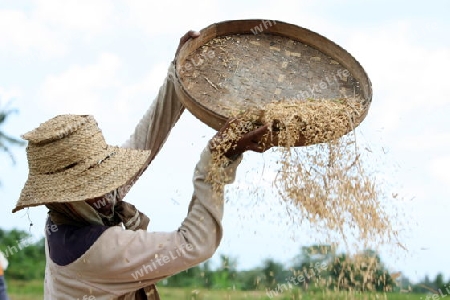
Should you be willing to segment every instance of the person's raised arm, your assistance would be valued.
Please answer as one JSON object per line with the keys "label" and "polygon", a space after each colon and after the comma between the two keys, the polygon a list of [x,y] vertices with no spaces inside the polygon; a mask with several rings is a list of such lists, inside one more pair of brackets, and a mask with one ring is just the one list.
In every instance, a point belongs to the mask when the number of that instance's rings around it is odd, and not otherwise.
{"label": "person's raised arm", "polygon": [[[122,146],[126,148],[152,150],[150,161],[156,156],[167,138],[171,130],[180,117],[184,110],[184,107],[179,100],[175,92],[174,85],[174,64],[171,62],[166,79],[159,91],[158,95],[137,125],[133,133],[127,141]],[[177,55],[182,45],[190,38],[194,38],[199,36],[199,32],[194,31],[190,31],[180,38],[180,42],[176,54]]]}
{"label": "person's raised arm", "polygon": [[[131,187],[141,175],[159,152],[166,140],[172,128],[179,119],[185,108],[179,100],[175,92],[174,81],[175,68],[173,63],[171,63],[164,83],[161,87],[157,96],[143,116],[135,128],[133,133],[129,138],[121,147],[128,148],[146,150],[150,150],[151,154],[145,167],[133,178],[126,184],[118,189],[117,195],[118,200],[122,200]],[[178,47],[176,51],[175,58],[184,43],[191,38],[198,37],[200,33],[191,30],[181,37]]]}

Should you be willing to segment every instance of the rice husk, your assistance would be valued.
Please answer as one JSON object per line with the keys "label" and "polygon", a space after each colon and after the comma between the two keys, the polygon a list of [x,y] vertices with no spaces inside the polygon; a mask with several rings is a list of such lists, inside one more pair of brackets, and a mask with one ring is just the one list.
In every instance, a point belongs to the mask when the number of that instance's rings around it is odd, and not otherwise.
{"label": "rice husk", "polygon": [[[210,177],[217,177],[217,172],[226,161],[223,155],[239,136],[256,128],[262,123],[270,125],[272,137],[267,137],[269,141],[277,140],[278,149],[277,174],[272,183],[281,199],[292,208],[289,213],[316,226],[338,233],[345,240],[348,229],[352,230],[360,241],[369,242],[391,239],[394,235],[388,215],[380,201],[380,193],[374,180],[362,165],[354,130],[354,120],[364,111],[358,99],[344,98],[343,99],[321,100],[308,99],[304,101],[292,100],[278,101],[267,104],[258,112],[252,111],[242,112],[236,111],[235,117],[246,122],[230,128],[225,141],[219,146],[220,150],[213,153],[214,157]],[[295,147],[300,135],[304,139],[308,147]],[[223,187],[219,185],[214,188],[222,191]],[[343,137],[350,129],[351,133]]]}

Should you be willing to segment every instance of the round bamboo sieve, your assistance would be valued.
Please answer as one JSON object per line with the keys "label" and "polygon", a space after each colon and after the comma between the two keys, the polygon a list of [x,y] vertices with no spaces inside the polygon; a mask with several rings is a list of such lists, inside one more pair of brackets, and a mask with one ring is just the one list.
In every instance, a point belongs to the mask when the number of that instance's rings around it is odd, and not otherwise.
{"label": "round bamboo sieve", "polygon": [[[265,122],[264,115],[264,108],[267,104],[286,101],[301,103],[315,101],[334,101],[342,99],[351,99],[358,102],[362,109],[356,117],[353,116],[349,126],[342,135],[349,132],[363,121],[367,114],[372,98],[371,82],[363,68],[355,58],[344,49],[325,37],[309,30],[295,25],[273,20],[232,20],[213,24],[201,30],[200,36],[185,43],[175,59],[176,70],[175,75],[175,90],[183,104],[195,117],[218,131],[226,121],[240,112],[252,112],[261,123]],[[300,134],[296,146],[308,145]],[[276,129],[272,138],[272,144],[277,144]]]}

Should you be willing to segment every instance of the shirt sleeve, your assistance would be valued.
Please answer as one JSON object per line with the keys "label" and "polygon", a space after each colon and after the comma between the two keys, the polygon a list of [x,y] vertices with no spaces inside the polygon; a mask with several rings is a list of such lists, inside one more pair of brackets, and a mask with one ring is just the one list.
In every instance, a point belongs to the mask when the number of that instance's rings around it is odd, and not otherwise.
{"label": "shirt sleeve", "polygon": [[233,183],[237,167],[241,161],[241,157],[221,169],[214,178],[214,187],[222,187],[216,190],[209,182],[205,180],[211,167],[211,151],[206,147],[195,169],[193,178],[194,192],[189,207],[187,216],[177,230],[170,232],[148,232],[141,230],[136,231],[124,230],[119,227],[113,227],[105,231],[102,235],[86,253],[78,263],[79,269],[74,272],[83,272],[83,278],[88,278],[85,284],[95,284],[97,288],[103,286],[107,286],[117,294],[131,292],[196,265],[210,258],[215,252],[222,238],[222,223],[224,201],[223,192],[224,184]]}
{"label": "shirt sleeve", "polygon": [[140,120],[131,136],[129,138],[121,147],[145,150],[151,150],[151,160],[155,157],[165,142],[171,130],[179,119],[184,110],[184,107],[177,96],[175,91],[174,82],[174,64],[171,62],[166,79],[163,85],[162,85],[156,98]]}
{"label": "shirt sleeve", "polygon": [[128,183],[118,189],[116,195],[118,201],[122,200],[127,193],[158,153],[167,139],[171,130],[179,119],[185,108],[180,101],[175,91],[174,82],[174,75],[175,69],[173,61],[168,70],[167,76],[164,83],[161,87],[157,96],[136,126],[134,132],[121,147],[127,148],[151,151],[150,157],[147,161],[147,165],[142,168]]}

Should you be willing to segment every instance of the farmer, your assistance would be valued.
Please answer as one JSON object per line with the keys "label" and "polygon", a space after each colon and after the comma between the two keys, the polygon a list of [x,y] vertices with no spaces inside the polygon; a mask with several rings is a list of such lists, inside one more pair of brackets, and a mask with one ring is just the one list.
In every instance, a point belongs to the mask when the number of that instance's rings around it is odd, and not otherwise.
{"label": "farmer", "polygon": [[7,269],[8,265],[8,261],[4,255],[2,251],[0,251],[0,300],[8,300],[7,292],[6,289],[6,285],[4,277],[4,271]]}
{"label": "farmer", "polygon": [[[23,136],[28,142],[27,153],[29,168],[29,175],[13,213],[25,207],[44,205],[49,209],[46,230],[46,252],[45,299],[159,299],[154,283],[196,265],[211,257],[218,247],[222,237],[223,195],[223,185],[232,182],[243,152],[250,150],[258,152],[265,151],[261,142],[268,130],[266,125],[230,140],[226,131],[240,124],[238,120],[229,121],[210,141],[202,153],[194,171],[193,182],[194,189],[187,216],[178,229],[171,232],[147,232],[149,218],[129,203],[123,201],[124,196],[158,153],[184,109],[174,91],[173,73],[175,65],[171,64],[168,75],[155,100],[136,127],[134,132],[121,148],[107,145],[93,116],[67,115],[56,116]],[[207,180],[213,156],[222,159],[220,164],[214,164],[215,176]],[[179,47],[188,39],[199,35],[191,31],[181,38]],[[233,146],[225,151],[220,148],[226,142]],[[147,196],[150,200],[156,196],[149,191]]]}

